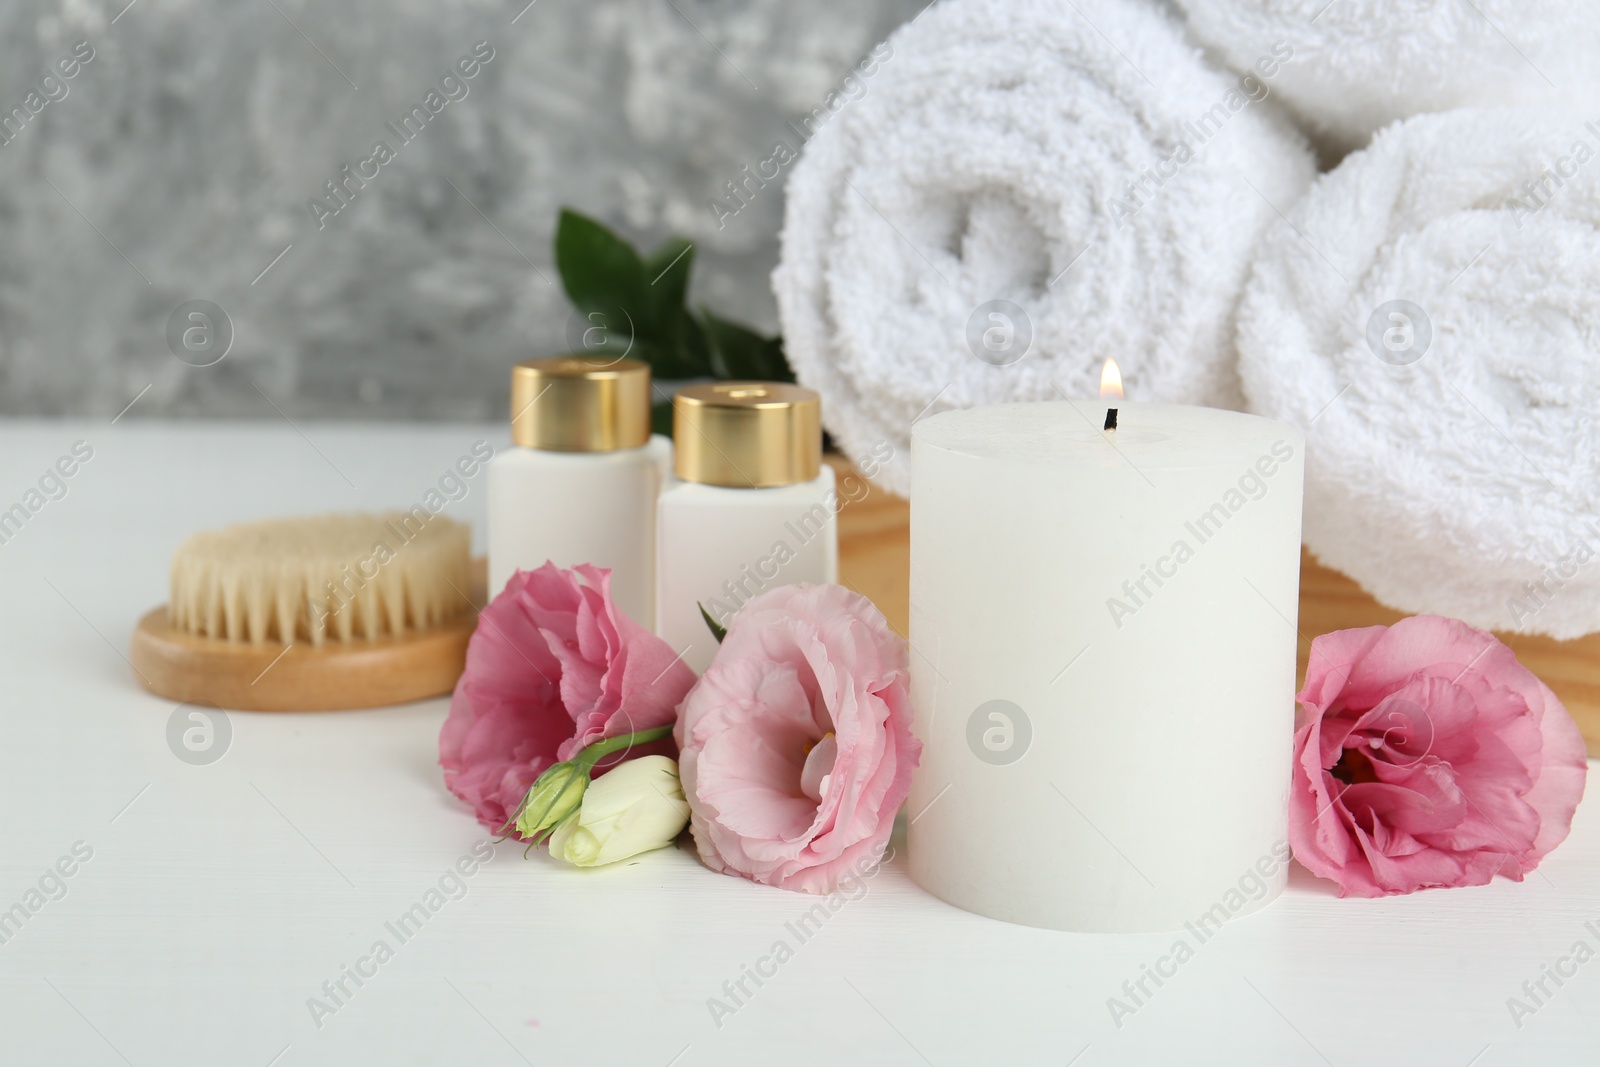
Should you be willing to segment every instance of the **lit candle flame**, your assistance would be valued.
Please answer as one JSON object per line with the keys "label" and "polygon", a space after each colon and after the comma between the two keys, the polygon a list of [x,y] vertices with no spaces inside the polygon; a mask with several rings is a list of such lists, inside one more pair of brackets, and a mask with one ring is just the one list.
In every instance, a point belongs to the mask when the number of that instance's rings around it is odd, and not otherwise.
{"label": "lit candle flame", "polygon": [[1121,375],[1118,366],[1113,358],[1107,358],[1104,362],[1101,375],[1100,398],[1124,398],[1124,392]]}

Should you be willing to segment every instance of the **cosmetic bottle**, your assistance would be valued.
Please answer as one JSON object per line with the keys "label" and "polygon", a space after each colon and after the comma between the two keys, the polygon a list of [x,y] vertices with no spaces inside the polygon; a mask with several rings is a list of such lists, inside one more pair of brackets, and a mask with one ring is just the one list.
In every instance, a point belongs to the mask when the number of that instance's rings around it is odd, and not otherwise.
{"label": "cosmetic bottle", "polygon": [[611,593],[615,604],[646,629],[654,624],[655,502],[671,460],[671,441],[650,431],[651,384],[649,367],[640,361],[573,356],[525,361],[512,369],[511,434],[514,447],[498,453],[488,466],[488,591],[492,598],[518,569],[532,570],[549,561],[566,568],[585,563],[611,569]]}
{"label": "cosmetic bottle", "polygon": [[756,382],[716,382],[685,387],[674,396],[674,468],[662,491],[657,510],[656,631],[696,672],[704,672],[718,646],[701,613],[702,608],[718,625],[726,627],[743,604],[765,590],[786,584],[836,582],[838,561],[837,522],[838,501],[832,469],[822,463],[820,399],[814,391],[793,385]]}

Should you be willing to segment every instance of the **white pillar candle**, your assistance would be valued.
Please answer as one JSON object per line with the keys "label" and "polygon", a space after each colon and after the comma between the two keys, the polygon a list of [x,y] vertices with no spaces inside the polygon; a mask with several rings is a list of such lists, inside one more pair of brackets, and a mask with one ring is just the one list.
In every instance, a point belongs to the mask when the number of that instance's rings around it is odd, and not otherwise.
{"label": "white pillar candle", "polygon": [[[916,731],[926,747],[908,803],[910,872],[923,887],[950,903],[987,916],[1030,925],[1080,931],[1199,930],[1259,908],[1282,890],[1287,871],[1287,807],[1293,723],[1304,437],[1292,426],[1236,412],[1118,400],[1007,405],[948,412],[923,419],[913,428],[910,641]],[[1107,408],[1119,408],[1116,430],[1104,431]]]}

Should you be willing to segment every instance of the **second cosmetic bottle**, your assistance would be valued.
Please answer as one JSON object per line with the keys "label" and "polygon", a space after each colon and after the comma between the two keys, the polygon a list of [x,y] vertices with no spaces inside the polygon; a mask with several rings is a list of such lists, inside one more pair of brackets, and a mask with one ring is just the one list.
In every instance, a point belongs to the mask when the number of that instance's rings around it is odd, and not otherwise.
{"label": "second cosmetic bottle", "polygon": [[704,672],[718,645],[701,615],[701,607],[720,625],[726,626],[744,603],[769,587],[800,583],[832,583],[838,579],[837,501],[833,470],[822,462],[820,399],[814,391],[795,385],[755,382],[716,382],[682,388],[674,398],[674,476],[668,476],[659,501],[657,519],[656,630],[695,672]]}

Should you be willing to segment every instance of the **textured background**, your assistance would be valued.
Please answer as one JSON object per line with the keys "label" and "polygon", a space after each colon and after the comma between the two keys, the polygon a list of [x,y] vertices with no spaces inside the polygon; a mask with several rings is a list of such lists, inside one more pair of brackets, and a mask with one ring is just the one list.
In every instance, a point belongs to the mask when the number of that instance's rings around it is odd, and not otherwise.
{"label": "textured background", "polygon": [[[0,149],[0,415],[115,414],[137,397],[126,417],[291,415],[493,419],[504,412],[510,362],[563,348],[569,314],[550,261],[555,212],[565,204],[601,217],[648,246],[675,232],[700,242],[695,298],[770,331],[776,323],[768,282],[781,215],[781,177],[720,225],[709,203],[742,168],[770,157],[775,140],[800,145],[788,122],[814,110],[874,44],[923,5],[920,0],[539,0],[524,11],[525,0],[135,0],[22,0],[0,8],[0,115],[22,107],[43,76],[83,38],[96,55]],[[223,307],[235,329],[231,351],[212,367],[187,366],[168,351],[166,320],[181,303],[201,298]],[[386,132],[482,39],[495,57],[408,145]],[[397,155],[321,230],[307,204],[343,166],[367,158],[381,138]]]}

